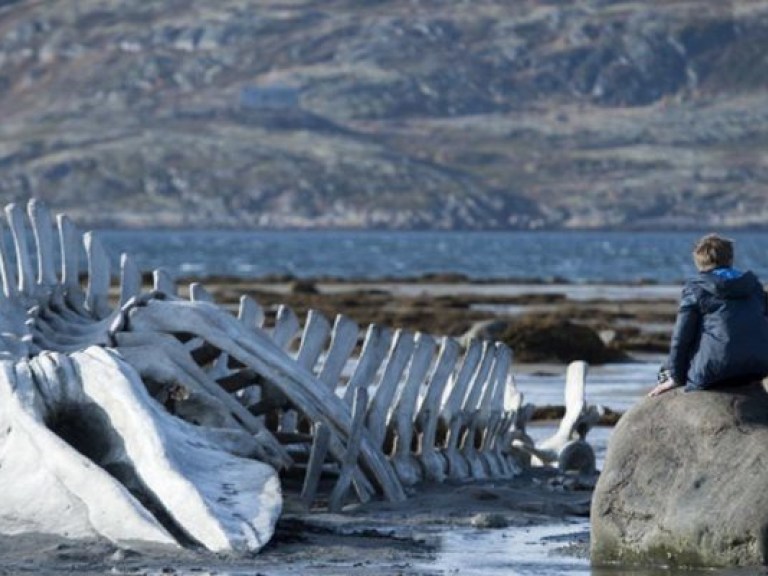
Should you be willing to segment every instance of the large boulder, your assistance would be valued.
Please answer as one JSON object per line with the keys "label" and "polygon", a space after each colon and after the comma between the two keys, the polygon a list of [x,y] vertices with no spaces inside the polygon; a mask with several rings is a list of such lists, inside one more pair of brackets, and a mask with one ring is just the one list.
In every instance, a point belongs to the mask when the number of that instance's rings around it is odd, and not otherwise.
{"label": "large boulder", "polygon": [[626,359],[626,355],[619,350],[606,346],[594,328],[556,316],[529,314],[518,318],[510,322],[498,338],[514,350],[516,359],[521,362],[558,362],[569,363],[576,360],[583,360],[591,364],[597,364]]}
{"label": "large boulder", "polygon": [[765,565],[768,561],[768,404],[768,394],[762,385],[757,384],[720,391],[687,392],[677,389],[655,398],[644,399],[622,417],[611,438],[604,467],[593,497],[591,533],[592,561],[595,565],[613,563],[651,565],[658,564],[696,566]]}

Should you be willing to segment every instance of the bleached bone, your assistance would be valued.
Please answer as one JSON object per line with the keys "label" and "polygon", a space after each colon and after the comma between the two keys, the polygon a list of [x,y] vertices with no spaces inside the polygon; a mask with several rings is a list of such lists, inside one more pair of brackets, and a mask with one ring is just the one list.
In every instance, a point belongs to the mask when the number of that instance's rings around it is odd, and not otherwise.
{"label": "bleached bone", "polygon": [[[337,315],[331,335],[331,343],[318,377],[319,384],[325,387],[332,393],[351,354],[357,341],[358,325],[344,315]],[[307,469],[302,488],[301,499],[305,506],[309,507],[315,498],[323,467],[329,450],[333,444],[338,444],[338,439],[334,437],[334,431],[329,426],[323,426],[316,429],[307,465]],[[358,482],[357,488],[363,501],[370,497],[367,487]]]}
{"label": "bleached bone", "polygon": [[[319,357],[331,332],[331,326],[328,320],[322,314],[315,310],[308,310],[307,318],[296,358],[298,364],[313,373]],[[298,414],[296,410],[289,410],[283,416],[281,424],[281,433],[295,433],[297,429]]]}
{"label": "bleached bone", "polygon": [[459,346],[456,341],[444,336],[437,361],[426,387],[427,391],[421,401],[418,413],[416,417],[416,424],[421,433],[419,437],[418,456],[426,479],[438,482],[444,481],[445,477],[446,462],[441,453],[437,451],[436,438],[440,404],[446,386],[456,366],[459,354]]}
{"label": "bleached bone", "polygon": [[174,280],[168,271],[162,268],[154,269],[152,274],[153,278],[153,287],[156,292],[169,296],[173,296],[177,294],[177,288]]}
{"label": "bleached bone", "polygon": [[506,411],[511,424],[498,441],[504,454],[515,463],[528,468],[531,464],[531,454],[529,450],[536,444],[526,431],[526,427],[533,417],[535,406],[524,403],[524,395],[515,390],[505,402],[505,405],[511,405],[512,409]]}
{"label": "bleached bone", "polygon": [[[343,437],[349,437],[351,417],[341,400],[325,387],[318,384],[314,376],[298,365],[265,334],[257,331],[248,331],[238,321],[214,306],[204,302],[196,303],[174,300],[163,301],[151,300],[144,306],[131,310],[130,323],[136,331],[180,333],[196,334],[243,364],[252,368],[276,385],[298,408],[314,421],[322,421]],[[389,463],[368,434],[363,434],[360,454],[362,462],[386,497],[394,501],[404,500],[405,495],[403,489]]]}
{"label": "bleached bone", "polygon": [[33,199],[28,203],[28,214],[34,235],[36,247],[38,268],[37,283],[39,287],[49,289],[57,283],[54,255],[54,241],[51,215],[43,203]]}
{"label": "bleached bone", "polygon": [[278,347],[286,349],[290,346],[292,342],[299,332],[300,326],[297,316],[292,309],[284,305],[280,305],[277,312],[275,326],[271,335],[273,340]]}
{"label": "bleached bone", "polygon": [[340,475],[329,499],[329,510],[333,512],[340,511],[342,504],[342,500],[349,488],[357,463],[365,422],[366,407],[368,402],[366,388],[356,388],[353,404],[353,415],[350,439],[342,464]]}
{"label": "bleached bone", "polygon": [[5,240],[5,227],[0,220],[0,275],[2,276],[3,288],[3,300],[12,300],[18,298],[18,287],[16,275],[7,256],[8,252]]}
{"label": "bleached bone", "polygon": [[[265,318],[264,310],[258,303],[244,294],[240,299],[237,319],[248,329],[260,329],[263,325]],[[260,402],[263,396],[261,387],[257,385],[250,385],[246,387],[241,387],[237,392],[238,396],[245,406],[252,406]],[[202,339],[197,338],[197,344],[190,340],[189,346],[196,346],[202,343]],[[256,377],[249,377],[249,382],[252,383]]]}
{"label": "bleached bone", "polygon": [[[557,435],[536,447],[524,431],[532,409],[523,403],[510,372],[511,353],[501,344],[471,342],[461,359],[455,341],[445,338],[435,359],[436,345],[432,336],[369,326],[359,357],[353,357],[360,334],[356,323],[339,315],[332,330],[323,315],[310,310],[303,329],[293,311],[284,305],[278,309],[273,330],[263,330],[264,310],[248,297],[242,296],[237,318],[218,305],[200,283],[190,285],[188,301],[179,298],[173,278],[161,268],[153,272],[153,291],[142,292],[142,275],[128,255],[121,255],[118,306],[110,305],[111,263],[96,235],[80,233],[64,215],[55,218],[61,255],[60,280],[55,269],[53,221],[44,204],[34,201],[27,204],[27,221],[22,210],[11,204],[4,210],[13,241],[12,254],[4,244],[0,222],[0,437],[0,485],[13,484],[0,501],[0,532],[33,530],[45,532],[203,546],[213,550],[258,550],[271,535],[281,503],[276,474],[254,458],[295,476],[306,459],[301,497],[307,507],[315,500],[322,471],[339,474],[328,501],[331,510],[341,509],[352,485],[359,501],[367,501],[377,492],[394,502],[405,497],[403,486],[425,479],[513,476],[527,457],[585,471],[593,454],[583,438],[597,415],[584,399],[584,370],[569,374],[566,390],[567,411]],[[24,483],[14,478],[33,469],[32,459],[39,470],[31,486],[52,495],[51,503],[30,504]],[[84,250],[88,265],[85,292],[81,286],[79,265]],[[33,270],[28,231],[34,236],[37,270]],[[60,439],[60,435],[84,450],[84,457]],[[260,401],[252,405],[248,395],[258,393]],[[61,511],[73,508],[71,518]]]}
{"label": "bleached bone", "polygon": [[121,254],[121,262],[120,288],[119,303],[120,307],[124,306],[130,299],[139,295],[142,287],[142,280],[141,275],[133,259],[129,254]]}
{"label": "bleached bone", "polygon": [[439,417],[439,421],[445,433],[446,440],[443,444],[443,451],[446,461],[448,475],[454,478],[466,478],[469,473],[468,465],[458,451],[458,436],[461,430],[462,421],[460,412],[469,386],[475,373],[486,354],[487,350],[478,340],[471,340],[462,361],[461,367],[446,392],[448,397],[444,400]]}
{"label": "bleached bone", "polygon": [[480,422],[480,415],[484,409],[484,405],[497,377],[500,363],[498,345],[489,343],[488,350],[488,360],[481,365],[469,391],[462,410],[462,422],[463,428],[460,433],[462,454],[469,465],[470,476],[475,479],[483,479],[489,477],[477,449],[478,426]]}
{"label": "bleached bone", "polygon": [[[72,368],[70,372],[77,381],[71,386],[81,386],[86,411],[92,403],[103,412],[110,425],[104,428],[104,438],[111,447],[101,464],[117,474],[126,473],[153,496],[181,531],[210,550],[258,550],[270,539],[282,505],[279,483],[276,474],[270,467],[252,460],[232,456],[213,445],[199,429],[168,414],[156,403],[151,400],[137,373],[113,353],[97,346],[71,355]],[[103,386],[102,381],[108,381],[110,386]],[[222,492],[220,486],[230,486]]]}
{"label": "bleached bone", "polygon": [[414,338],[412,334],[399,329],[395,334],[389,354],[385,362],[382,376],[376,389],[375,395],[369,404],[366,421],[375,443],[379,446],[383,445],[386,433],[387,416],[392,405],[402,375],[411,357],[414,346]]}
{"label": "bleached bone", "polygon": [[[352,405],[355,392],[358,388],[367,386],[373,379],[385,356],[391,340],[391,332],[379,326],[370,325],[367,331],[361,354],[354,372],[348,383],[344,392],[344,400],[348,405]],[[326,460],[330,439],[328,428],[320,425],[316,431],[316,435],[313,443],[307,470],[302,491],[302,501],[308,509],[315,497],[323,464]]]}
{"label": "bleached bone", "polygon": [[291,459],[285,450],[265,427],[263,423],[211,380],[208,374],[193,362],[187,349],[174,338],[165,334],[139,334],[128,332],[122,332],[115,335],[118,352],[140,373],[154,382],[178,383],[194,392],[214,398],[234,416],[241,425],[258,440],[260,447],[259,458],[279,469],[292,465]]}
{"label": "bleached bone", "polygon": [[415,349],[404,383],[394,410],[390,427],[394,429],[396,440],[395,449],[392,460],[395,469],[403,484],[407,486],[413,485],[423,479],[423,474],[418,461],[412,453],[412,446],[414,439],[414,421],[416,409],[416,404],[420,388],[425,381],[432,361],[436,351],[436,345],[433,337],[420,333],[416,336]]}
{"label": "bleached bone", "polygon": [[214,297],[207,291],[203,285],[197,282],[192,282],[189,287],[189,296],[191,301],[196,301],[215,302]]}
{"label": "bleached bone", "polygon": [[262,308],[259,304],[249,297],[244,295],[240,299],[238,318],[244,325],[253,328],[261,328],[264,321],[264,312]]}
{"label": "bleached bone", "polygon": [[[292,309],[284,305],[280,305],[277,312],[275,326],[269,335],[278,347],[288,350],[299,331],[300,326],[298,319]],[[228,364],[229,358],[227,354],[220,354],[209,371],[214,378],[220,381],[229,374]],[[241,396],[246,404],[250,406],[262,400],[265,395],[261,386],[249,387],[241,392]],[[269,398],[268,404],[275,407],[285,405],[287,400],[278,390],[270,389],[266,394]],[[254,380],[254,374],[241,371],[239,376]],[[206,301],[212,302],[212,298]]]}
{"label": "bleached bone", "polygon": [[70,309],[80,315],[87,316],[87,311],[83,308],[85,298],[79,283],[80,242],[81,238],[76,228],[65,215],[60,214],[56,217],[61,251],[61,264],[62,268],[61,279],[65,306],[59,311],[65,314]]}
{"label": "bleached bone", "polygon": [[528,457],[520,458],[520,451],[511,447],[517,438],[532,445],[533,441],[526,435],[525,428],[533,415],[533,406],[523,404],[523,394],[518,390],[514,376],[511,371],[507,376],[502,395],[502,414],[498,430],[494,436],[493,444],[491,449],[497,454],[499,459],[506,463],[506,468],[512,477],[522,472],[523,460],[529,461]]}
{"label": "bleached bone", "polygon": [[[3,424],[0,434],[0,452],[2,459],[0,470],[0,483],[3,487],[1,530],[4,534],[41,533],[65,535],[70,538],[87,538],[102,537],[115,542],[150,542],[176,546],[176,541],[167,531],[126,488],[105,470],[93,464],[92,460],[74,449],[45,424],[49,413],[34,383],[29,364],[24,360],[17,362],[0,361],[0,420]],[[61,382],[53,381],[51,387],[61,387]]]}
{"label": "bleached bone", "polygon": [[372,323],[367,330],[361,353],[354,371],[344,391],[344,401],[351,406],[357,388],[369,386],[373,382],[377,372],[382,364],[392,343],[393,335],[390,330]]}
{"label": "bleached bone", "polygon": [[88,269],[88,283],[86,293],[86,304],[88,309],[97,319],[101,319],[109,315],[112,311],[109,305],[110,268],[109,259],[106,252],[98,238],[94,236],[92,232],[88,232],[83,236],[87,255]]}
{"label": "bleached bone", "polygon": [[324,315],[315,310],[309,310],[307,314],[307,319],[301,339],[301,343],[297,355],[297,362],[302,366],[308,370],[313,371],[322,351],[331,332],[331,325]]}
{"label": "bleached bone", "polygon": [[448,462],[448,478],[461,480],[470,477],[472,469],[467,459],[467,454],[472,455],[471,449],[464,450],[466,434],[466,425],[477,404],[477,400],[486,382],[494,360],[494,347],[485,341],[482,345],[482,356],[474,372],[463,386],[467,393],[466,398],[462,398],[460,407],[452,415],[448,431],[448,439],[444,453]]}
{"label": "bleached bone", "polygon": [[499,425],[502,418],[502,406],[504,390],[511,365],[511,352],[507,346],[501,343],[496,343],[497,353],[493,374],[485,391],[481,405],[474,419],[475,432],[479,438],[478,454],[489,476],[493,478],[509,477],[512,472],[507,468],[505,459],[500,459],[492,449],[495,437],[500,433]]}
{"label": "bleached bone", "polygon": [[18,287],[19,292],[28,296],[33,296],[35,293],[35,280],[30,258],[30,253],[27,242],[27,236],[25,232],[24,219],[24,214],[21,208],[17,205],[12,203],[5,207],[6,216],[11,230],[15,251],[17,267]]}
{"label": "bleached bone", "polygon": [[595,459],[593,449],[582,439],[586,434],[586,430],[578,428],[589,428],[596,422],[597,416],[594,409],[590,410],[586,402],[585,388],[588,365],[582,361],[575,361],[568,365],[566,374],[565,393],[565,413],[555,434],[532,447],[521,446],[532,454],[534,464],[548,464],[555,465],[563,469],[568,469],[576,466],[583,471],[591,473],[594,469]]}
{"label": "bleached bone", "polygon": [[[279,305],[274,328],[271,334],[273,341],[280,347],[288,351],[292,350],[293,343],[300,332],[300,324],[297,316],[291,308],[285,305]],[[289,410],[281,415],[279,428],[283,431],[291,430],[295,428],[296,416],[295,410]]]}

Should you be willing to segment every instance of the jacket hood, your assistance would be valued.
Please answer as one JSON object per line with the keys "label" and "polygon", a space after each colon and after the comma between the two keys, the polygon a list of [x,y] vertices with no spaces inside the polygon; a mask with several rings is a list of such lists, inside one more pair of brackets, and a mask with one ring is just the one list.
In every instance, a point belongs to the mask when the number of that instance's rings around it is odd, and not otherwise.
{"label": "jacket hood", "polygon": [[711,271],[709,272],[702,272],[693,282],[698,285],[705,291],[724,299],[737,299],[746,298],[755,291],[756,285],[760,285],[757,277],[750,271],[739,273],[724,275],[719,275]]}

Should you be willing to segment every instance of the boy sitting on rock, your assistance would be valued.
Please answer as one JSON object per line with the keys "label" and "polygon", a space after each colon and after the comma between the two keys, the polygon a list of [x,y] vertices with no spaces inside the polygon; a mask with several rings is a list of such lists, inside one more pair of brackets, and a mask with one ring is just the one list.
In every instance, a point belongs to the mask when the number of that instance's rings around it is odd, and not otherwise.
{"label": "boy sitting on rock", "polygon": [[751,271],[742,272],[733,268],[733,243],[728,239],[712,234],[699,239],[692,255],[699,274],[685,282],[671,342],[669,359],[660,372],[658,385],[647,395],[656,396],[678,386],[685,386],[686,391],[745,384],[764,378],[768,373],[768,300],[761,284]]}

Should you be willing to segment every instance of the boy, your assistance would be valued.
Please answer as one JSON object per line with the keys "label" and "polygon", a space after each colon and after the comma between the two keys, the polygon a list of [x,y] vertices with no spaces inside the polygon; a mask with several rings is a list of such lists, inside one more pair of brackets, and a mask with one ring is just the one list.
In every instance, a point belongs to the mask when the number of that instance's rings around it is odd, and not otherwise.
{"label": "boy", "polygon": [[762,379],[768,374],[768,302],[764,291],[756,276],[750,271],[742,272],[733,268],[733,243],[725,238],[712,234],[699,239],[692,253],[699,275],[685,282],[671,342],[668,363],[660,370],[659,384],[647,395],[656,396],[678,386],[685,386],[686,391],[700,390],[718,386],[739,385]]}

